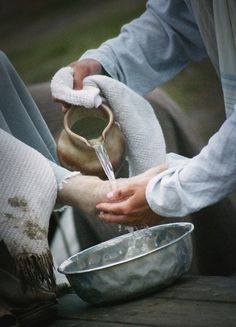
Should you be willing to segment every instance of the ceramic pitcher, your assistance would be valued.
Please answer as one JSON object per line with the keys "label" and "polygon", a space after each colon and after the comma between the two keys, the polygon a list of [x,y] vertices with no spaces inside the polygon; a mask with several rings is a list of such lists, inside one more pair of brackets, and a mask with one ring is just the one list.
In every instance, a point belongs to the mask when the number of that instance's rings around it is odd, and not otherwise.
{"label": "ceramic pitcher", "polygon": [[104,103],[98,108],[89,109],[82,107],[73,106],[70,110],[67,111],[64,117],[64,128],[59,137],[57,144],[57,151],[59,159],[62,165],[70,170],[77,170],[86,175],[95,175],[104,178],[105,174],[96,154],[94,147],[96,144],[103,143],[109,156],[114,172],[117,173],[121,167],[125,156],[125,142],[124,137],[119,127],[114,121],[114,116],[112,110]]}

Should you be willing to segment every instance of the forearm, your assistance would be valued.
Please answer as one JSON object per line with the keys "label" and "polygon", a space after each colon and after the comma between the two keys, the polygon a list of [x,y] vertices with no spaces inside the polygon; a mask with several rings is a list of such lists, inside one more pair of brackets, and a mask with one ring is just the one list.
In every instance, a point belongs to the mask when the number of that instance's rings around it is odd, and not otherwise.
{"label": "forearm", "polygon": [[119,36],[104,43],[97,50],[88,50],[81,58],[91,58],[100,62],[111,77],[115,78],[126,84],[140,94],[144,94],[159,85],[170,79],[186,66],[189,61],[198,60],[206,56],[205,50],[197,27],[191,14],[186,6],[184,1],[172,1],[162,0],[157,2],[152,0],[147,2],[147,10],[143,15],[123,27]]}
{"label": "forearm", "polygon": [[152,179],[149,183],[146,190],[146,196],[150,207],[157,213],[163,216],[184,216],[216,202],[228,195],[236,189],[236,150],[235,146],[236,142],[236,112],[234,112],[225,122],[220,129],[210,140],[207,146],[195,157],[188,161],[186,161],[175,168],[171,168],[158,176]]}

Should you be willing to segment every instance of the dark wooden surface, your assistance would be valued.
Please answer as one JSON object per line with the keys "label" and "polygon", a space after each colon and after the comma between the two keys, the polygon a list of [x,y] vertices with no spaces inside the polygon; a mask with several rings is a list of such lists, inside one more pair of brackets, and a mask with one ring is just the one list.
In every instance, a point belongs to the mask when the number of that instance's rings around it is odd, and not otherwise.
{"label": "dark wooden surface", "polygon": [[155,294],[143,297],[136,300],[114,305],[99,307],[95,307],[84,302],[75,294],[69,294],[62,297],[58,302],[59,316],[57,321],[50,325],[52,327],[71,327],[75,326],[86,327],[95,327],[149,326],[172,327],[174,326],[185,327],[236,327],[236,277],[185,276],[175,284]]}

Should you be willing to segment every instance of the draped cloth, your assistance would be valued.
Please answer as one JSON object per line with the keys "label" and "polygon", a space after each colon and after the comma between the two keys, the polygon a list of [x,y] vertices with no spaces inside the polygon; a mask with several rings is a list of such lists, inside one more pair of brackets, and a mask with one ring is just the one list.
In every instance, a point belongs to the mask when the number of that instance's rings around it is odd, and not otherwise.
{"label": "draped cloth", "polygon": [[0,187],[1,191],[0,204],[0,239],[3,240],[12,256],[15,260],[17,269],[22,281],[25,285],[38,286],[45,281],[50,288],[54,282],[52,267],[52,259],[48,247],[47,237],[50,216],[56,201],[57,187],[56,181],[51,167],[47,160],[38,152],[18,140],[4,131],[0,129]]}
{"label": "draped cloth", "polygon": [[162,164],[166,162],[166,146],[163,134],[162,129],[152,107],[148,101],[122,83],[107,76],[95,75],[84,78],[84,86],[91,86],[99,88],[101,92],[109,104],[120,127],[126,139],[127,155],[129,163],[129,175],[134,176],[140,174],[149,169],[155,166]]}
{"label": "draped cloth", "polygon": [[[39,111],[22,81],[4,53],[0,52],[0,191],[0,241],[5,244],[16,265],[17,276],[25,287],[34,288],[41,287],[52,288],[55,284],[53,270],[53,264],[47,241],[49,220],[56,201],[57,187],[56,179],[49,161],[57,162],[54,141]],[[4,279],[0,273],[0,283],[4,283]],[[0,272],[5,273],[1,268],[4,264],[0,264]]]}
{"label": "draped cloth", "polygon": [[107,76],[99,75],[88,76],[83,81],[83,90],[70,90],[71,83],[67,83],[72,77],[71,67],[64,67],[59,70],[52,79],[51,86],[52,95],[56,97],[60,90],[64,90],[61,94],[61,100],[66,101],[70,100],[71,105],[79,105],[88,108],[95,107],[102,102],[102,97],[105,98],[114,114],[115,120],[119,125],[126,139],[127,152],[127,156],[129,163],[129,170],[130,176],[137,175],[154,166],[165,163],[166,159],[166,147],[164,138],[161,127],[152,107],[147,100],[132,90],[124,84]]}
{"label": "draped cloth", "polygon": [[208,54],[221,80],[224,98],[225,108],[227,118],[233,113],[236,102],[236,26],[236,2],[232,0],[215,1],[209,0],[188,0],[191,4],[194,14],[206,48]]}

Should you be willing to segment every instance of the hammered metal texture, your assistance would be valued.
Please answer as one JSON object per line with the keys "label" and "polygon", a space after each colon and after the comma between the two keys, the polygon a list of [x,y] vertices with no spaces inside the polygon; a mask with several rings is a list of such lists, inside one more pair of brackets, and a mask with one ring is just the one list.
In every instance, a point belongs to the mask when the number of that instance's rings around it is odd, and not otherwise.
{"label": "hammered metal texture", "polygon": [[116,302],[133,298],[159,289],[169,285],[189,270],[192,259],[192,245],[191,234],[194,226],[190,223],[174,223],[170,224],[160,225],[130,233],[99,244],[76,254],[62,263],[58,269],[61,273],[65,274],[70,283],[81,299],[93,304],[102,304]]}

